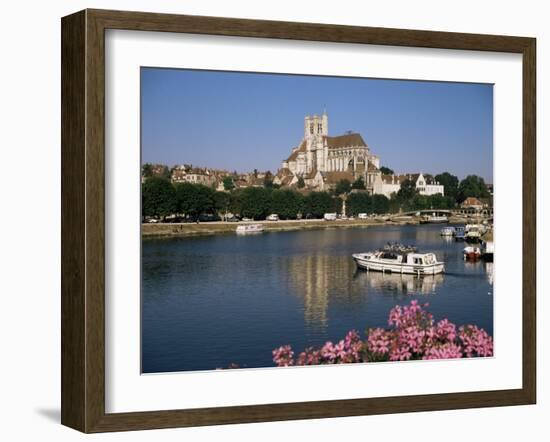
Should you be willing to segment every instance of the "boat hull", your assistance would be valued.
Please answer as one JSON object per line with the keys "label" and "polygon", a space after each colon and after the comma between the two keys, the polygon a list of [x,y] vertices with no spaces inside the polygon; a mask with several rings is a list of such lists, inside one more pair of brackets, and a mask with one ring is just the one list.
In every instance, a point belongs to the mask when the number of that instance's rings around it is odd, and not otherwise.
{"label": "boat hull", "polygon": [[358,268],[364,270],[382,272],[386,273],[407,274],[420,276],[427,275],[432,275],[444,273],[444,263],[425,264],[423,265],[403,264],[398,264],[387,262],[383,262],[379,260],[366,259],[359,255],[353,255],[353,258]]}

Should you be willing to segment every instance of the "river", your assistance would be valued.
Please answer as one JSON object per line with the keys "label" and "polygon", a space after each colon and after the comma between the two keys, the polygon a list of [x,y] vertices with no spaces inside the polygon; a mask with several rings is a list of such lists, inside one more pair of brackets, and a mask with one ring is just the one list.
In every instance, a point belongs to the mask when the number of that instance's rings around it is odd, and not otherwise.
{"label": "river", "polygon": [[[398,304],[408,304],[412,298],[429,303],[436,320],[446,317],[457,324],[476,324],[493,334],[493,263],[464,262],[461,251],[465,244],[439,236],[441,225],[421,225],[417,226],[388,226],[265,233],[257,235],[239,236],[231,234],[192,238],[143,239],[142,247],[142,372],[151,373],[225,368],[233,363],[243,367],[272,367],[271,350],[281,345],[290,343],[296,351],[343,338],[347,331],[355,329],[361,332],[370,327],[386,327],[389,309]],[[379,248],[389,241],[417,245],[420,251],[432,251],[446,263],[446,274],[422,278],[357,271],[350,254]]]}

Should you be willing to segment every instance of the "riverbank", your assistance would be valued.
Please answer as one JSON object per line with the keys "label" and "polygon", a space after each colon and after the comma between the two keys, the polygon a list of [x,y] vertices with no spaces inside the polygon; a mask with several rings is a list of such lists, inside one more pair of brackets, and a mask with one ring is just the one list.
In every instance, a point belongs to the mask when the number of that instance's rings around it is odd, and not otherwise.
{"label": "riverbank", "polygon": [[[238,225],[247,224],[242,222],[238,223],[234,222],[203,222],[198,224],[194,223],[169,223],[147,224],[142,224],[142,237],[157,237],[176,236],[180,237],[193,236],[212,235],[228,233],[234,233]],[[374,220],[349,220],[327,221],[314,219],[316,220],[267,221],[255,221],[254,224],[262,224],[264,227],[264,231],[272,231],[270,232],[301,230],[334,228],[357,227],[368,227],[369,225],[390,224],[394,224],[398,225],[404,223],[396,223]]]}
{"label": "riverbank", "polygon": [[[396,226],[409,224],[414,225],[419,224],[419,220],[414,217],[403,217],[392,220],[385,218],[379,218],[344,220],[326,221],[321,219],[305,220],[267,221],[255,221],[255,223],[264,225],[264,231],[272,232],[317,229],[354,228],[365,228],[375,225],[383,225]],[[194,223],[154,223],[142,225],[142,238],[168,237],[186,237],[212,235],[234,233],[238,225],[245,223],[227,222],[203,222],[198,224]],[[451,217],[450,222],[459,222],[452,219]]]}

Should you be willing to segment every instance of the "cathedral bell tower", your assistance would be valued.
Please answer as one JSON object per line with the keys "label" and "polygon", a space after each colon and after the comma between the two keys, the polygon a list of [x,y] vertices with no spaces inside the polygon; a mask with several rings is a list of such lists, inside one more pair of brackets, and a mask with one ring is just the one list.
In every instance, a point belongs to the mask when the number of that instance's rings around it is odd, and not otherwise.
{"label": "cathedral bell tower", "polygon": [[309,115],[305,117],[304,126],[304,138],[308,139],[312,138],[316,136],[328,136],[328,116],[325,109],[322,116],[314,115],[311,116]]}

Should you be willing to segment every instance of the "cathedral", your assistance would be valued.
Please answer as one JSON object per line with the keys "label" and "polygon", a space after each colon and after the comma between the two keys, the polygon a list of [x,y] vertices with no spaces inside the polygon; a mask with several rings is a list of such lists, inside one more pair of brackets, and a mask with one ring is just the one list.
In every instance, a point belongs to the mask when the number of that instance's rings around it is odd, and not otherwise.
{"label": "cathedral", "polygon": [[326,110],[321,116],[315,115],[305,117],[304,126],[304,135],[300,144],[292,149],[290,156],[283,162],[274,182],[286,186],[296,185],[301,178],[309,189],[325,190],[333,186],[339,181],[344,179],[353,182],[362,177],[368,189],[372,192],[372,186],[377,175],[379,175],[379,157],[371,153],[369,148],[360,134],[351,132],[337,136],[329,136],[328,125],[328,117]]}

